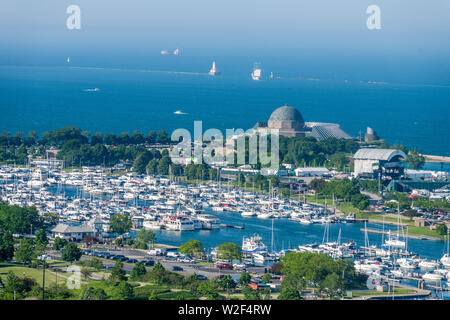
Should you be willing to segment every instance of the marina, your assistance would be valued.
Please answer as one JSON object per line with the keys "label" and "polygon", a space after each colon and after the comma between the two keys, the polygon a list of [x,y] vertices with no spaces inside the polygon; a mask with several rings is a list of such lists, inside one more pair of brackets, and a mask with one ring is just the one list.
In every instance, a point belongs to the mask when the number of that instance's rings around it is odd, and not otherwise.
{"label": "marina", "polygon": [[[218,244],[229,241],[242,245],[246,265],[271,265],[289,251],[324,253],[336,259],[345,258],[353,259],[357,272],[382,278],[385,284],[392,281],[417,287],[423,282],[432,289],[439,288],[442,295],[446,295],[450,275],[448,253],[448,242],[429,240],[404,235],[399,226],[358,221],[351,216],[339,217],[321,206],[281,197],[232,188],[215,183],[207,184],[184,184],[173,182],[169,179],[155,176],[141,176],[131,173],[120,175],[109,175],[101,168],[84,167],[83,170],[64,171],[57,169],[38,167],[22,167],[2,166],[0,170],[0,198],[12,205],[35,206],[41,214],[56,212],[62,224],[84,226],[99,238],[107,241],[115,236],[109,233],[109,218],[115,213],[128,213],[132,219],[134,231],[143,228],[153,230],[159,242],[168,245],[177,246],[192,238],[199,240],[213,257]],[[137,232],[131,231],[130,237]]]}

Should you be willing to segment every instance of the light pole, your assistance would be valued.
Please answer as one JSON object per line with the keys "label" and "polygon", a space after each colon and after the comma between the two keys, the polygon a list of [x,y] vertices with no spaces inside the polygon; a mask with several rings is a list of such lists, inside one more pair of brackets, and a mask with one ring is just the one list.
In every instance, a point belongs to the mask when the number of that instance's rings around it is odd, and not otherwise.
{"label": "light pole", "polygon": [[42,260],[43,264],[43,275],[42,280],[43,278],[42,291],[42,300],[45,300],[45,275],[46,257],[43,253],[41,257],[38,257],[38,260]]}

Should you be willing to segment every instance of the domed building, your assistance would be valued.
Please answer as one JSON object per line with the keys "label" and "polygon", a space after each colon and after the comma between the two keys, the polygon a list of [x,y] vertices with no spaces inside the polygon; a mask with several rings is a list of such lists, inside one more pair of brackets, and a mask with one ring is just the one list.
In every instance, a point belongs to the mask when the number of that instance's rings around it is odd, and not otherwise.
{"label": "domed building", "polygon": [[307,136],[312,136],[319,140],[322,140],[331,137],[350,139],[352,137],[342,130],[338,124],[313,122],[305,122],[300,112],[294,107],[285,105],[274,110],[270,116],[269,120],[266,122],[258,122],[254,127],[254,129],[257,133],[262,134],[272,133],[274,130],[279,135],[290,137],[296,137],[301,138]]}
{"label": "domed building", "polygon": [[283,106],[273,111],[268,121],[268,129],[274,129],[278,130],[279,134],[284,136],[293,137],[304,137],[304,128],[305,124],[302,116],[300,112],[296,109],[290,106]]}

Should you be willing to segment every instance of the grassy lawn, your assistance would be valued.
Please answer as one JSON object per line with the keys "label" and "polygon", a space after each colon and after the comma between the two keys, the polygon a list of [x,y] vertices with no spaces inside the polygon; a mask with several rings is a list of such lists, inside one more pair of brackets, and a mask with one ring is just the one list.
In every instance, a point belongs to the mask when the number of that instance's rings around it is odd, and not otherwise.
{"label": "grassy lawn", "polygon": [[[400,223],[406,224],[408,227],[408,234],[420,235],[432,237],[439,239],[444,239],[444,237],[440,236],[437,231],[431,230],[427,227],[420,227],[414,226],[414,221],[408,220],[410,219],[400,218]],[[366,219],[375,220],[381,222],[383,221],[383,215],[374,214],[370,213],[357,213],[355,217],[362,219]],[[397,218],[384,216],[384,221],[388,223],[389,222],[397,223],[399,221]]]}
{"label": "grassy lawn", "polygon": [[[0,276],[5,284],[7,276],[10,271],[14,272],[18,277],[28,277],[34,279],[41,287],[42,285],[43,270],[41,269],[30,268],[16,263],[0,263]],[[54,286],[56,283],[56,274],[46,269],[45,280],[46,286]],[[72,274],[58,272],[58,285],[65,285],[66,281],[66,277],[70,276]]]}
{"label": "grassy lawn", "polygon": [[[356,298],[364,296],[368,297],[369,296],[373,296],[388,295],[393,293],[391,292],[382,292],[371,290],[363,290],[361,291],[353,291],[353,298]],[[411,294],[416,292],[415,290],[406,288],[394,288],[394,293],[398,295],[407,294]]]}

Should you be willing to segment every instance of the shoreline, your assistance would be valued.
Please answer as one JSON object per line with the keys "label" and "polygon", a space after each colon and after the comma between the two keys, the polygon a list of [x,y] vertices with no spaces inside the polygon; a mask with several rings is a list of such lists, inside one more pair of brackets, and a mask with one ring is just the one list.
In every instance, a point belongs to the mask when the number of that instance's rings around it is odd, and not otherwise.
{"label": "shoreline", "polygon": [[434,163],[450,163],[450,157],[446,156],[433,155],[429,155],[421,154],[425,159],[425,162]]}

